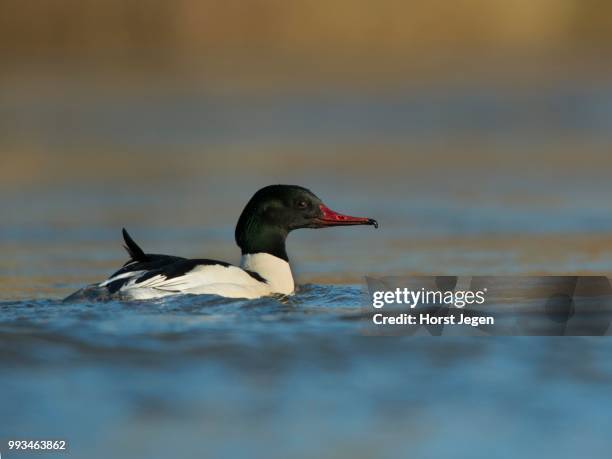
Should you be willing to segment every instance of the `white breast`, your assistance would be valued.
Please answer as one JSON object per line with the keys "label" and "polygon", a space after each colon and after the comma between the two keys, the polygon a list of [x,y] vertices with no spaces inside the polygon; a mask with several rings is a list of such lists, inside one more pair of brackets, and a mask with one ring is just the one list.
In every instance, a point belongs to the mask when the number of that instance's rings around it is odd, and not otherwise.
{"label": "white breast", "polygon": [[[99,285],[103,287],[116,280],[125,279],[124,283],[118,291],[134,299],[150,299],[182,293],[189,294],[214,294],[226,297],[254,299],[276,293],[283,294],[292,294],[294,290],[294,282],[289,263],[282,259],[266,253],[244,254],[241,261],[241,267],[210,264],[197,265],[191,270],[179,276],[168,278],[163,272],[144,280],[139,280],[147,271],[131,271],[111,278]],[[245,270],[258,274],[264,281],[259,280]]]}
{"label": "white breast", "polygon": [[[152,299],[179,293],[186,294],[213,294],[233,298],[241,298],[254,299],[273,293],[269,285],[259,281],[239,267],[235,266],[209,265],[200,265],[181,276],[168,278],[162,274],[157,275],[138,283],[138,278],[145,272],[141,271],[129,273],[131,278],[125,285],[121,287],[120,292],[134,299]],[[127,273],[109,280],[100,285],[102,286],[121,277],[127,277]]]}
{"label": "white breast", "polygon": [[295,287],[294,282],[290,266],[288,262],[282,259],[267,253],[257,253],[253,254],[246,254],[242,256],[241,263],[241,268],[255,272],[265,279],[272,293],[289,294],[293,294]]}

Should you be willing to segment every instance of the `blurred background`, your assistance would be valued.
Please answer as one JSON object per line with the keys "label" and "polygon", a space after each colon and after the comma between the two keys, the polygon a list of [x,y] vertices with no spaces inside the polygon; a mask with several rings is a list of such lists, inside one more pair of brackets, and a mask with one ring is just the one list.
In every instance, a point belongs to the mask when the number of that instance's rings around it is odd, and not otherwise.
{"label": "blurred background", "polygon": [[[612,371],[608,339],[409,338],[377,339],[360,336],[361,285],[364,275],[612,274],[612,3],[599,0],[457,0],[453,1],[337,0],[284,1],[276,0],[0,0],[0,413],[0,438],[68,438],[75,458],[208,456],[229,457],[397,457],[398,447],[417,457],[608,457]],[[310,188],[334,210],[377,218],[381,227],[295,232],[287,248],[302,291],[286,304],[267,299],[256,303],[186,298],[178,302],[63,304],[57,301],[85,284],[105,278],[125,261],[119,233],[124,225],[148,252],[239,261],[232,230],[244,204],[257,188],[273,183],[294,183]]]}
{"label": "blurred background", "polygon": [[[272,183],[296,183],[310,188],[334,208],[379,218],[382,230],[376,236],[359,231],[293,235],[290,252],[304,280],[358,281],[364,272],[384,273],[611,272],[610,234],[612,227],[609,172],[612,123],[612,7],[606,2],[581,0],[413,2],[383,1],[194,1],[44,0],[36,3],[4,0],[0,4],[0,160],[2,273],[11,280],[0,291],[12,297],[68,293],[72,287],[107,275],[124,257],[119,248],[119,227],[127,226],[148,250],[238,259],[230,233],[244,203],[257,188]],[[306,250],[316,243],[321,251]]]}

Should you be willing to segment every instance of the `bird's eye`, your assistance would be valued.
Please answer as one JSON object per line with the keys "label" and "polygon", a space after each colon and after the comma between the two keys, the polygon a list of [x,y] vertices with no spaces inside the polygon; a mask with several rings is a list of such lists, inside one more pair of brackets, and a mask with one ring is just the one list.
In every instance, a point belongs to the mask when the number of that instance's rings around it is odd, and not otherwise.
{"label": "bird's eye", "polygon": [[298,201],[297,206],[298,208],[303,209],[307,208],[308,207],[308,203],[306,201],[302,200],[303,201]]}

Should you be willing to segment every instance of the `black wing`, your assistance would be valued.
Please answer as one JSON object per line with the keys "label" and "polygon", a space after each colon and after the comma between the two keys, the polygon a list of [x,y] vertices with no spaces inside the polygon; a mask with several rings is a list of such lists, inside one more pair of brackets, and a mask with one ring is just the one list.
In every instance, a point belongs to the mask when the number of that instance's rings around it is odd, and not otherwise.
{"label": "black wing", "polygon": [[126,264],[132,261],[147,261],[147,256],[144,252],[135,242],[131,237],[125,228],[123,228],[122,233],[125,243],[124,247],[130,256],[130,260]]}
{"label": "black wing", "polygon": [[130,256],[130,260],[125,263],[121,269],[109,276],[111,278],[124,273],[135,271],[145,271],[158,270],[175,263],[186,260],[185,258],[160,254],[146,254],[136,243],[131,237],[124,227],[122,232],[125,243],[124,247]]}
{"label": "black wing", "polygon": [[[130,256],[130,260],[124,264],[122,268],[110,276],[109,280],[119,275],[133,272],[146,271],[137,277],[136,284],[156,276],[160,275],[168,279],[177,278],[202,265],[217,265],[227,267],[231,266],[230,264],[222,261],[207,259],[188,259],[181,257],[158,254],[146,254],[136,243],[130,236],[127,231],[123,228],[124,246]],[[127,276],[113,281],[105,285],[111,294],[116,292],[124,285],[133,279]],[[268,281],[257,273],[248,270],[244,270],[253,278],[261,282],[266,282]]]}

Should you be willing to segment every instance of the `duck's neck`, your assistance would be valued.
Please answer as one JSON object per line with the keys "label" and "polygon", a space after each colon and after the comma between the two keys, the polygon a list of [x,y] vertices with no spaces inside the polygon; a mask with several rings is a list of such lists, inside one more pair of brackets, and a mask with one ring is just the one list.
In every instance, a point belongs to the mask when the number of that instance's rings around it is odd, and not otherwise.
{"label": "duck's neck", "polygon": [[288,231],[277,227],[264,225],[256,218],[252,218],[245,223],[241,221],[238,223],[235,234],[235,239],[243,254],[267,253],[288,262],[288,258],[285,245]]}
{"label": "duck's neck", "polygon": [[294,283],[285,246],[288,230],[277,226],[264,224],[254,213],[245,210],[240,218],[235,231],[235,239],[242,251],[241,268],[255,272],[264,278],[273,293],[290,294],[294,292]]}
{"label": "duck's neck", "polygon": [[241,268],[255,272],[265,279],[273,293],[289,294],[293,294],[295,286],[290,266],[287,260],[266,252],[260,252],[256,253],[243,253],[241,260]]}

